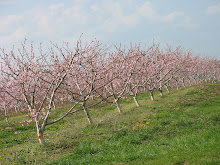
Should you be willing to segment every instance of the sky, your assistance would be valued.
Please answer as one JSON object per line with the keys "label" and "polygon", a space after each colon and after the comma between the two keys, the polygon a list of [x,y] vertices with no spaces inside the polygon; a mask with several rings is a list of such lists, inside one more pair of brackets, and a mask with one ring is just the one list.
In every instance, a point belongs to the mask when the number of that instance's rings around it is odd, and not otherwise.
{"label": "sky", "polygon": [[106,45],[123,43],[129,46],[130,42],[149,46],[155,43],[160,44],[162,48],[167,44],[173,48],[180,46],[187,50],[191,50],[197,55],[214,57],[220,59],[220,0],[0,0],[0,48],[11,49],[13,45],[18,48],[25,37],[29,41],[33,41],[37,47],[41,42],[45,45],[49,47],[50,40],[54,43],[60,44],[64,41],[74,44],[82,34],[81,41],[88,42],[95,39]]}

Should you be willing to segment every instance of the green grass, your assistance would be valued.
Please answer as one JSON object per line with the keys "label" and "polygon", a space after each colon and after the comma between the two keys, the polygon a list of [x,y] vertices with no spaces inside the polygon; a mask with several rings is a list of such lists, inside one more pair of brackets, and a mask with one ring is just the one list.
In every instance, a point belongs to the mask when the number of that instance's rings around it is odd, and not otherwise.
{"label": "green grass", "polygon": [[[15,164],[78,164],[141,164],[166,164],[181,165],[185,164],[212,165],[220,164],[220,114],[220,84],[208,84],[184,88],[177,91],[174,89],[169,93],[164,92],[165,96],[162,99],[157,92],[155,95],[155,101],[151,101],[148,93],[142,93],[137,97],[142,107],[136,107],[134,102],[131,97],[120,101],[124,113],[119,115],[116,106],[104,102],[96,107],[89,109],[94,121],[94,125],[89,125],[85,117],[84,112],[80,112],[64,119],[62,122],[46,127],[45,136],[47,145],[43,146],[38,144],[34,123],[27,127],[22,127],[19,122],[27,116],[17,114],[10,118],[10,124],[6,123],[3,118],[0,121],[0,165]],[[71,105],[66,104],[58,107],[52,117],[55,118],[66,111]],[[20,133],[15,134],[16,131]]]}

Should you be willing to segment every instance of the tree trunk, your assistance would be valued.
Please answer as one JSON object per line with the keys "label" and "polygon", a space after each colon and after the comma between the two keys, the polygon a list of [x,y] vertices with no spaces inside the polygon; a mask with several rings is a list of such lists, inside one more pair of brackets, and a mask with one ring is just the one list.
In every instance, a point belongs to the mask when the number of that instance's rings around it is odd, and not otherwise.
{"label": "tree trunk", "polygon": [[16,109],[18,109],[16,105],[14,108],[16,113],[18,113],[18,110]]}
{"label": "tree trunk", "polygon": [[55,101],[52,102],[54,109],[56,109]]}
{"label": "tree trunk", "polygon": [[138,101],[136,96],[133,96],[133,98],[135,102],[137,107],[140,107],[140,105]]}
{"label": "tree trunk", "polygon": [[86,107],[86,103],[84,102],[83,104],[83,108],[89,122],[89,124],[93,124],[93,121],[89,112],[87,108]]}
{"label": "tree trunk", "polygon": [[132,97],[133,95],[133,98],[137,107],[140,107],[140,105],[137,99],[137,94],[135,94],[131,89],[130,94]]}
{"label": "tree trunk", "polygon": [[176,82],[176,87],[178,91],[179,89],[179,85],[177,80],[175,80]]}
{"label": "tree trunk", "polygon": [[154,93],[153,95],[154,90],[150,90],[151,101],[152,100],[154,100]]}
{"label": "tree trunk", "polygon": [[[44,145],[45,144],[44,135],[43,137],[44,130],[41,129],[38,121],[36,120],[35,120],[37,131],[38,139],[40,143],[40,144]],[[44,129],[45,129],[45,128],[44,127]]]}
{"label": "tree trunk", "polygon": [[8,115],[6,114],[8,114],[6,109],[5,111],[5,116],[4,114],[7,124],[9,122]]}
{"label": "tree trunk", "polygon": [[95,98],[94,94],[91,95],[91,100],[94,100]]}
{"label": "tree trunk", "polygon": [[185,81],[183,77],[182,80],[183,85],[184,89],[186,86],[185,85]]}
{"label": "tree trunk", "polygon": [[117,106],[117,108],[120,114],[121,112],[122,114],[122,110],[121,107],[119,103],[119,99],[115,99],[115,102]]}
{"label": "tree trunk", "polygon": [[5,116],[6,122],[9,123],[9,121],[8,116]]}
{"label": "tree trunk", "polygon": [[165,89],[166,88],[168,93],[170,93],[170,91],[167,85],[165,85]]}
{"label": "tree trunk", "polygon": [[43,131],[39,130],[41,131],[38,131],[38,137],[40,144],[43,144],[44,146],[45,142],[43,134]]}
{"label": "tree trunk", "polygon": [[159,90],[161,96],[163,97],[164,95],[163,94],[162,87],[160,87]]}
{"label": "tree trunk", "polygon": [[198,84],[197,83],[196,79],[194,77],[193,81],[194,79],[194,85]]}
{"label": "tree trunk", "polygon": [[189,77],[189,83],[191,87],[192,85],[192,83],[190,78]]}
{"label": "tree trunk", "polygon": [[143,91],[146,92],[147,90],[146,86],[142,87],[144,88]]}

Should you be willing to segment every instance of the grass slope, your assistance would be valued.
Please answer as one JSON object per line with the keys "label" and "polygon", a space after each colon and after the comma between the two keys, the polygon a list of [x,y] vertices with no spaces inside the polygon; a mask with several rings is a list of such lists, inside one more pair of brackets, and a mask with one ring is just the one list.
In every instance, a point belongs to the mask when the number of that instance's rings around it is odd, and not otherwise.
{"label": "grass slope", "polygon": [[[56,124],[46,128],[45,136],[47,144],[44,146],[38,145],[34,123],[27,127],[22,127],[19,122],[23,120],[26,116],[21,114],[11,117],[9,126],[3,119],[0,122],[0,164],[61,164],[121,164],[172,164],[176,165],[189,164],[220,164],[220,128],[219,124],[220,118],[220,84],[211,84],[207,85],[201,85],[185,88],[178,91],[173,90],[162,98],[156,93],[156,101],[150,101],[149,93],[142,93],[138,96],[141,106],[137,108],[131,98],[120,100],[124,113],[119,115],[114,105],[104,103],[90,110],[92,116],[95,124],[89,126],[83,112],[75,114]],[[57,108],[55,113],[52,118],[58,117],[60,113],[64,112],[70,105],[64,105]]]}

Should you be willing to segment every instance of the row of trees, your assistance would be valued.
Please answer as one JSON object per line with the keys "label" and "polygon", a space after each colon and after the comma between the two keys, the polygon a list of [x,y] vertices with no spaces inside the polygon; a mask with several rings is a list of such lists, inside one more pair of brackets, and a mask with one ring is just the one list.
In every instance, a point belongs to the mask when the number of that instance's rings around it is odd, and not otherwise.
{"label": "row of trees", "polygon": [[[135,44],[131,44],[128,48],[122,45],[111,47],[104,46],[98,41],[93,41],[84,45],[79,40],[74,48],[70,47],[68,43],[64,43],[62,47],[52,43],[48,52],[43,52],[41,44],[38,51],[34,50],[33,43],[27,49],[26,38],[20,50],[7,52],[1,48],[0,61],[0,109],[3,116],[8,120],[8,111],[11,110],[25,109],[28,114],[32,117],[29,122],[34,121],[36,124],[37,133],[40,143],[44,144],[45,142],[43,135],[47,126],[58,122],[69,115],[80,111],[84,111],[89,123],[93,124],[92,117],[89,112],[89,108],[98,104],[103,101],[107,101],[116,104],[119,113],[122,113],[122,109],[119,103],[120,99],[129,95],[133,97],[137,106],[140,106],[136,96],[141,92],[149,90],[152,101],[154,98],[154,91],[159,90],[162,97],[164,89],[168,90],[174,87],[179,88],[203,82],[215,82],[220,80],[220,61],[213,58],[202,58],[197,56],[193,56],[191,51],[185,51],[180,47],[172,50],[169,46],[165,49],[160,49],[159,45],[154,45],[148,48],[143,48],[139,45]],[[54,110],[56,104],[66,101],[72,102],[73,106],[58,118],[53,120],[49,119]],[[89,99],[99,98],[92,106],[87,104]],[[78,104],[82,104],[81,108],[76,108]]]}

